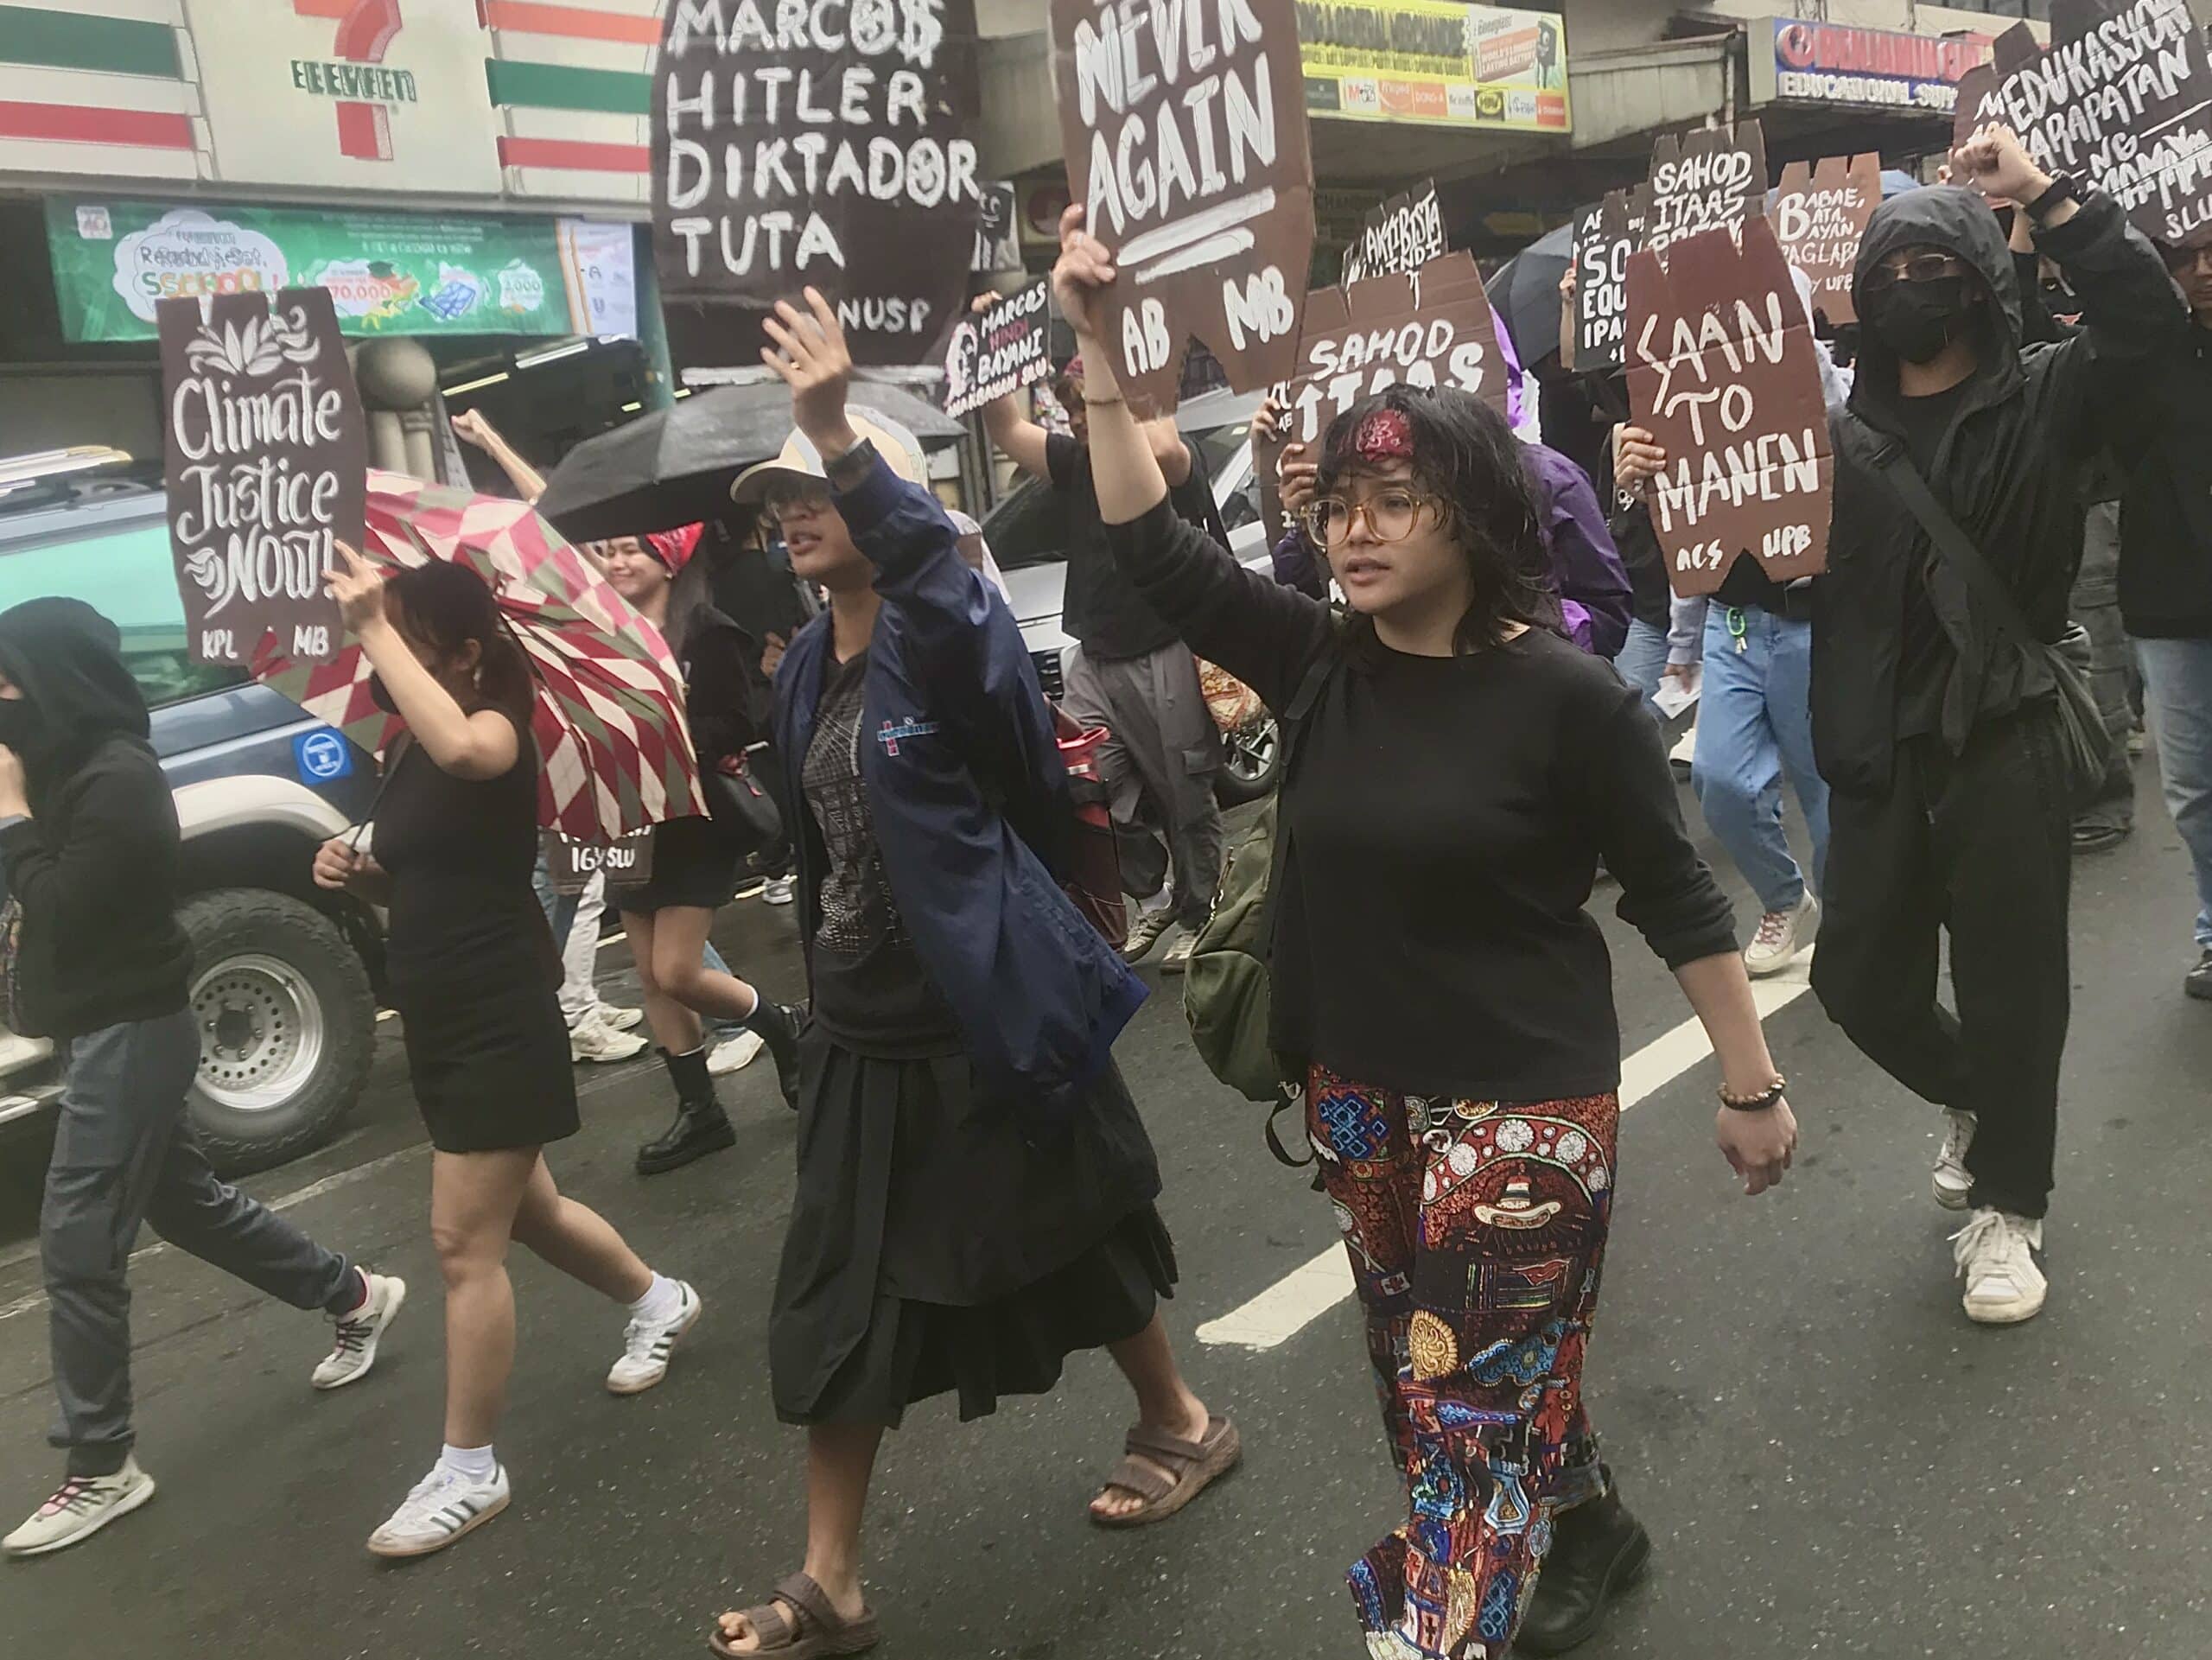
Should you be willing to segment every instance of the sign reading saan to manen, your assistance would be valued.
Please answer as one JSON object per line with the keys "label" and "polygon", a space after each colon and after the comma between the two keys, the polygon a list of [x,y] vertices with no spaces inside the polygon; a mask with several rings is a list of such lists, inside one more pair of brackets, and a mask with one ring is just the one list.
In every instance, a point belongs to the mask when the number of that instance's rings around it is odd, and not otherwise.
{"label": "sign reading saan to manen", "polygon": [[327,290],[285,288],[273,297],[259,292],[162,301],[157,313],[165,389],[166,483],[172,544],[192,657],[203,662],[249,663],[272,629],[276,651],[299,660],[327,660],[342,644],[338,607],[323,589],[337,540],[359,545],[364,535],[365,423]]}

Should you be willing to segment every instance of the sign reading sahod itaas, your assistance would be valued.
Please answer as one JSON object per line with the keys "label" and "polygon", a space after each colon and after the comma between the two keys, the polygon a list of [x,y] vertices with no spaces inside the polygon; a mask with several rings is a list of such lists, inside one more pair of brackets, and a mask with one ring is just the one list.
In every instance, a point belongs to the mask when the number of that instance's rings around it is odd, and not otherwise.
{"label": "sign reading sahod itaas", "polygon": [[1662,262],[1654,250],[1636,253],[1629,267],[1628,385],[1636,423],[1651,431],[1669,459],[1649,488],[1650,512],[1675,591],[1685,596],[1712,593],[1738,556],[1749,550],[1775,581],[1814,575],[1825,569],[1834,467],[1816,356],[1809,324],[1768,219],[1744,223],[1740,245],[1725,226],[1677,242]]}
{"label": "sign reading sahod itaas", "polygon": [[1755,120],[1739,122],[1733,135],[1716,130],[1695,130],[1678,139],[1672,134],[1662,135],[1655,145],[1649,182],[1651,196],[1643,246],[1662,252],[1675,242],[1719,226],[1734,226],[1764,213],[1768,172],[1761,126]]}
{"label": "sign reading sahod itaas", "polygon": [[1346,284],[1382,275],[1410,272],[1447,251],[1442,208],[1433,181],[1418,190],[1390,200],[1369,214],[1343,255],[1340,282]]}
{"label": "sign reading sahod itaas", "polygon": [[360,546],[365,529],[365,425],[328,293],[318,289],[284,289],[275,294],[240,293],[160,302],[157,316],[165,393],[166,484],[170,533],[192,657],[201,662],[248,663],[271,629],[276,650],[297,660],[327,660],[343,644],[338,607],[323,589],[337,540]]}
{"label": "sign reading sahod itaas", "polygon": [[1833,326],[1856,321],[1851,286],[1860,240],[1881,199],[1880,156],[1872,151],[1850,157],[1827,156],[1809,166],[1802,161],[1788,163],[1783,169],[1772,215],[1777,238],[1789,263],[1806,277],[1813,288],[1813,304]]}
{"label": "sign reading sahod itaas", "polygon": [[1048,280],[1041,278],[979,315],[963,319],[955,329],[945,364],[944,409],[948,415],[961,416],[1050,376]]}
{"label": "sign reading sahod itaas", "polygon": [[1312,170],[1294,0],[1051,0],[1049,11],[1064,146],[1072,195],[1085,207],[1088,227],[1115,256],[1117,277],[1104,296],[1104,332],[1117,378],[1135,410],[1147,416],[1173,409],[1188,339],[1195,334],[1220,361],[1232,387],[1247,391],[1287,376],[1294,360],[1314,230]]}

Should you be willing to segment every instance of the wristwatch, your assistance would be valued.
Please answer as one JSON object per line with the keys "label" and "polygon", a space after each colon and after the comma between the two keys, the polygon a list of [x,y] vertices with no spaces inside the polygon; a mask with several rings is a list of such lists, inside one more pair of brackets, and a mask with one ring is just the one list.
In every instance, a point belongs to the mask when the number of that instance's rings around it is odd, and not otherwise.
{"label": "wristwatch", "polygon": [[2031,218],[2038,221],[2067,200],[2079,200],[2079,190],[2075,179],[2063,172],[2052,176],[2050,184],[2031,201],[2024,205]]}
{"label": "wristwatch", "polygon": [[864,438],[834,457],[824,457],[824,473],[834,488],[842,491],[854,487],[867,474],[877,458],[878,453],[871,439]]}

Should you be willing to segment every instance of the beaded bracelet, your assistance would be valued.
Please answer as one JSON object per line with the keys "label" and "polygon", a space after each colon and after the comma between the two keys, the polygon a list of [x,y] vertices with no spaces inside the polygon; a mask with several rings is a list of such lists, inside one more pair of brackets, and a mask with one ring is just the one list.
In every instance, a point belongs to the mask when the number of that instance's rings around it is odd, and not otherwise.
{"label": "beaded bracelet", "polygon": [[1733,1096],[1724,1085],[1716,1092],[1723,1106],[1730,1110],[1746,1113],[1762,1111],[1771,1108],[1783,1099],[1786,1090],[1786,1079],[1777,1073],[1772,1082],[1759,1092],[1747,1097]]}

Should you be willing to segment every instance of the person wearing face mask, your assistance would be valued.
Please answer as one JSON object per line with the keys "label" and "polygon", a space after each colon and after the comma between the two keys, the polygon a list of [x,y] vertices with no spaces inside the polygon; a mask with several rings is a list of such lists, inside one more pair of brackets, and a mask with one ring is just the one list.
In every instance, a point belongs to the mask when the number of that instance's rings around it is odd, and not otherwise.
{"label": "person wearing face mask", "polygon": [[[1828,1013],[1867,1056],[1946,1114],[1932,1187],[1940,1205],[1972,1213],[1953,1243],[1966,1314],[1978,1323],[2017,1323],[2040,1312],[2049,1287],[2038,1254],[2053,1180],[2059,1073],[2069,1016],[2068,910],[2074,801],[2060,747],[2055,679],[2043,655],[2024,650],[2001,618],[2017,611],[2041,641],[2060,638],[2082,548],[2081,478],[2104,436],[2089,396],[2093,372],[2137,374],[2148,354],[2169,347],[2179,302],[2157,255],[2112,200],[2044,172],[2007,128],[1990,127],[1953,153],[1953,175],[1979,188],[1925,187],[1885,200],[1869,221],[1853,276],[1862,347],[1848,405],[1833,417],[1836,471],[1827,569],[1814,584],[1813,734],[1819,769],[1831,788],[1827,914],[1811,981]],[[2080,299],[2083,328],[2064,341],[2025,346],[2014,264],[1990,200],[2017,202]],[[1978,575],[1930,532],[1937,512],[1951,520],[2011,601],[1999,608]],[[1937,971],[1947,932],[1955,1010],[1937,1002]]]}
{"label": "person wearing face mask", "polygon": [[337,1344],[312,1375],[316,1389],[333,1390],[365,1377],[406,1294],[404,1282],[358,1267],[216,1177],[187,1128],[184,1104],[200,1059],[199,1030],[187,1003],[193,948],[178,923],[180,837],[172,792],[149,746],[147,707],[121,656],[116,626],[79,600],[45,597],[0,612],[0,860],[16,911],[12,1012],[27,1034],[55,1038],[67,1067],[39,1226],[60,1419],[49,1439],[67,1454],[66,1479],[0,1546],[9,1555],[39,1555],[76,1543],[147,1502],[156,1487],[134,1457],[128,1261],[143,1221],[167,1241],[296,1307],[324,1310],[336,1324]]}

